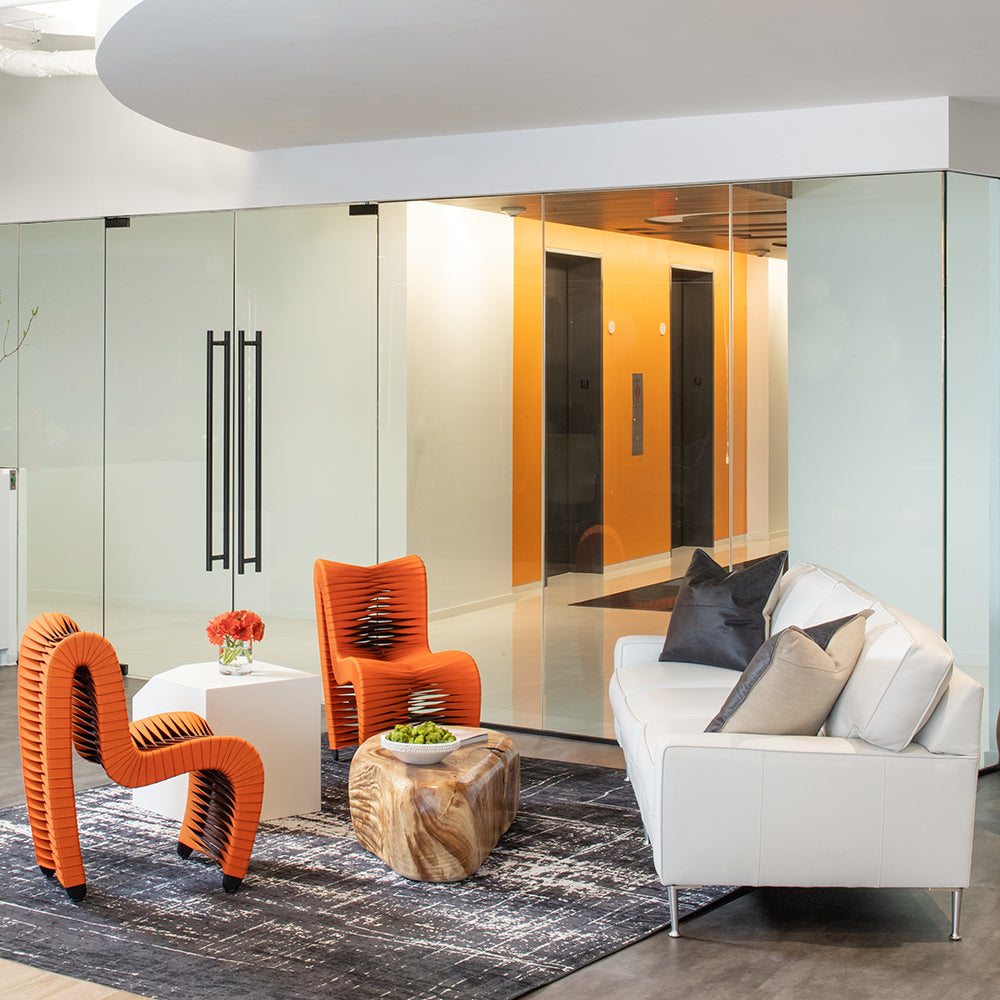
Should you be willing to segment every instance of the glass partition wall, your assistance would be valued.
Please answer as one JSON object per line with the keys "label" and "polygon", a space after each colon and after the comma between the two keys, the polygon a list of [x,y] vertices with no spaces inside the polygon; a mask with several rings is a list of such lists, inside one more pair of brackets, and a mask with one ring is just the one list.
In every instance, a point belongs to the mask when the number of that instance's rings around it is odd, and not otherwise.
{"label": "glass partition wall", "polygon": [[[616,638],[628,633],[664,634],[677,588],[695,546],[705,548],[726,566],[785,547],[787,515],[784,460],[784,222],[787,184],[741,188],[720,186],[460,200],[383,207],[380,234],[386,238],[388,208],[405,221],[407,271],[394,274],[391,342],[407,341],[407,548],[424,556],[430,576],[432,646],[466,648],[478,659],[484,679],[484,719],[495,723],[593,736],[613,735],[606,694]],[[768,392],[771,380],[781,383],[773,413]]]}
{"label": "glass partition wall", "polygon": [[226,607],[251,607],[269,624],[261,659],[318,670],[310,571],[315,557],[366,564],[415,551],[428,565],[432,647],[468,649],[482,671],[485,722],[598,737],[614,733],[605,695],[615,642],[621,634],[665,634],[677,587],[696,546],[731,566],[786,547],[793,560],[823,563],[943,631],[962,666],[989,686],[989,719],[996,718],[1000,648],[1000,488],[999,181],[990,178],[927,174],[442,200],[361,206],[327,206],[0,227],[0,324],[19,332],[40,309],[22,349],[0,362],[0,467],[18,468],[18,544],[13,570],[20,626],[40,610],[66,610],[86,628],[106,632],[138,676],[212,656],[203,625]]}
{"label": "glass partition wall", "polygon": [[[927,173],[734,185],[463,200],[398,208],[411,214],[406,260],[417,259],[422,289],[437,288],[440,308],[407,326],[408,490],[424,502],[407,510],[407,549],[422,551],[431,573],[434,644],[471,649],[484,672],[484,716],[491,722],[594,736],[613,734],[605,693],[617,637],[633,633],[661,635],[693,548],[704,547],[727,566],[787,547],[791,558],[826,565],[941,630],[955,650],[958,664],[989,687],[982,737],[986,761],[997,759],[991,724],[997,714],[1000,584],[998,245],[997,179]],[[447,227],[450,254],[422,238],[426,227]],[[398,273],[397,302],[415,287]]]}

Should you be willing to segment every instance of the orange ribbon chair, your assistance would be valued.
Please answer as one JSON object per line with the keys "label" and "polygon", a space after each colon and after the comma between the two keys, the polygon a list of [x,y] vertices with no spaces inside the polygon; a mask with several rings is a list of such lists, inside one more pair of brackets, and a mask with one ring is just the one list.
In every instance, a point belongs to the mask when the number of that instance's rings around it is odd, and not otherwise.
{"label": "orange ribbon chair", "polygon": [[427,633],[427,586],[425,565],[418,556],[408,556],[366,568],[319,559],[313,565],[317,620],[330,748],[335,750],[364,742],[368,737],[414,717],[431,718],[441,724],[479,726],[482,685],[476,663],[470,655],[460,651],[430,652]]}
{"label": "orange ribbon chair", "polygon": [[45,875],[55,876],[75,902],[85,897],[86,885],[78,832],[72,768],[72,746],[84,759],[101,764],[112,781],[127,787],[143,786],[185,773],[190,774],[187,806],[176,849],[186,859],[196,848],[220,863],[225,891],[236,892],[246,873],[260,817],[264,776],[260,756],[252,745],[238,737],[214,735],[205,720],[192,712],[164,712],[129,724],[124,686],[116,652],[104,636],[80,631],[75,622],[61,614],[43,614],[31,622],[23,635],[18,664],[18,708],[21,754],[26,797],[37,862]]}

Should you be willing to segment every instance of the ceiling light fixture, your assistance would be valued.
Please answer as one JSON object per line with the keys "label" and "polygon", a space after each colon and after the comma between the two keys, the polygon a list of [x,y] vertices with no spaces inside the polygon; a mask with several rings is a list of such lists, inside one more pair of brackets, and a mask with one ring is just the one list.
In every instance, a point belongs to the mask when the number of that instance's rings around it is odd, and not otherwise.
{"label": "ceiling light fixture", "polygon": [[503,213],[513,218],[524,214],[527,210],[525,206],[519,205],[509,205],[507,206],[502,206],[500,210]]}

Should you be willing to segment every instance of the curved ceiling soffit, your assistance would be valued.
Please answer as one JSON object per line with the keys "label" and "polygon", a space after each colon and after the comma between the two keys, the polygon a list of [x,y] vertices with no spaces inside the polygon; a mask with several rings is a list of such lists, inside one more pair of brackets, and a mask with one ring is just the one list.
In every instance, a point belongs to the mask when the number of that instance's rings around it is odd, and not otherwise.
{"label": "curved ceiling soffit", "polygon": [[1000,63],[982,40],[1000,35],[1000,5],[964,0],[914,13],[912,0],[841,0],[836,11],[795,0],[771,0],[766,18],[752,5],[728,5],[722,20],[718,4],[667,5],[660,0],[618,0],[610,15],[606,0],[511,0],[487,5],[460,0],[302,0],[286,7],[270,0],[207,4],[202,0],[101,0],[97,70],[108,91],[132,110],[177,130],[248,150],[476,132],[489,132],[949,96],[988,99],[1000,97]]}

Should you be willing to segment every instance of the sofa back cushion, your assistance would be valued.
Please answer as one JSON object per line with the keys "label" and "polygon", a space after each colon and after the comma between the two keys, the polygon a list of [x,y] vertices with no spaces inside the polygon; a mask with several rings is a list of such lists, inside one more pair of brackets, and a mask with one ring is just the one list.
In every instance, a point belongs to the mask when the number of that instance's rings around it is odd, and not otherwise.
{"label": "sofa back cushion", "polygon": [[825,730],[829,736],[863,739],[884,749],[899,750],[907,746],[931,716],[949,682],[954,660],[950,648],[935,632],[906,613],[881,602],[839,574],[811,564],[799,563],[792,567],[780,583],[778,600],[772,615],[772,628],[777,629],[793,624],[803,627],[870,607],[874,613],[868,620],[864,645],[854,669],[827,720]]}
{"label": "sofa back cushion", "polygon": [[873,607],[876,599],[837,573],[812,564],[799,562],[793,565],[779,581],[777,597],[771,616],[772,634],[792,625],[805,627],[853,614]]}
{"label": "sofa back cushion", "polygon": [[[899,750],[907,746],[930,717],[947,687],[953,669],[953,656],[949,647],[936,633],[899,610],[876,604],[873,617],[867,633],[865,644],[852,676],[831,712],[825,729],[830,736],[859,737],[884,749]],[[883,620],[879,612],[884,612],[890,620]]]}

